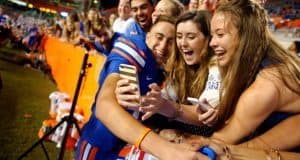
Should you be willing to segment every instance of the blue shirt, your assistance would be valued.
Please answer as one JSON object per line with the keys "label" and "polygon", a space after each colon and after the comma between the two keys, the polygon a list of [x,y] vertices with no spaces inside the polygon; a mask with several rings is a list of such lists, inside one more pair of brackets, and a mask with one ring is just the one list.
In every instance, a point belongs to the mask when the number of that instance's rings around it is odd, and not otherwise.
{"label": "blue shirt", "polygon": [[[119,73],[119,65],[123,63],[126,64],[132,64],[136,66],[139,72],[138,73],[141,94],[144,95],[149,89],[148,85],[155,82],[160,84],[161,76],[161,71],[158,67],[153,55],[146,45],[145,42],[140,39],[140,37],[131,37],[125,38],[120,36],[114,43],[113,48],[108,56],[104,65],[101,72],[99,79],[99,86],[101,88],[107,76],[113,73]],[[95,111],[95,101],[92,110],[92,114],[90,119],[85,125],[82,130],[81,140],[85,140],[94,147],[98,147],[99,149],[97,154],[101,154],[101,159],[116,159],[120,150],[125,143],[111,133],[106,127],[100,120],[96,118],[94,111]],[[99,88],[97,96],[100,90]],[[104,107],[110,107],[109,105]]]}
{"label": "blue shirt", "polygon": [[0,26],[2,26],[6,24],[7,22],[7,18],[5,16],[1,15],[0,16]]}
{"label": "blue shirt", "polygon": [[[103,55],[108,56],[111,50],[111,47],[110,49],[106,49],[102,46],[103,45],[98,42],[100,41],[94,41],[94,45],[96,50],[99,52],[101,53],[99,54],[105,54]],[[114,44],[114,42],[122,35],[119,33],[114,33],[111,39],[111,42],[109,43]]]}
{"label": "blue shirt", "polygon": [[135,21],[128,26],[127,27],[124,33],[124,35],[129,37],[132,36],[138,36],[143,38],[143,40],[145,40],[146,34],[146,33],[141,27],[138,23],[138,22]]}

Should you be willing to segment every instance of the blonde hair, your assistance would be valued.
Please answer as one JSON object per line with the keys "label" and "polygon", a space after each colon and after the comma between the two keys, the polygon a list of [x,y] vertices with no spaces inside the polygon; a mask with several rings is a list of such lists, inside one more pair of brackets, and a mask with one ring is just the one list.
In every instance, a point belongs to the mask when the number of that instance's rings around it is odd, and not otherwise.
{"label": "blonde hair", "polygon": [[[222,69],[222,84],[220,100],[219,119],[218,126],[222,126],[225,121],[229,119],[235,109],[235,107],[240,96],[254,81],[261,67],[263,60],[267,60],[270,65],[279,65],[278,69],[282,79],[286,85],[288,87],[293,91],[299,94],[299,85],[295,87],[296,86],[291,84],[300,84],[300,75],[299,60],[296,56],[289,53],[280,45],[275,41],[270,32],[267,25],[267,13],[262,7],[250,0],[228,0],[228,2],[220,3],[217,7],[215,14],[219,13],[223,13],[227,19],[228,24],[231,23],[238,31],[239,40],[236,42],[238,46],[231,62],[227,67]],[[293,83],[284,76],[282,75],[290,75],[294,81]]]}
{"label": "blonde hair", "polygon": [[181,15],[184,11],[184,6],[180,1],[176,0],[167,0],[170,1],[173,6],[171,9],[171,12],[173,13],[171,13],[173,17],[177,17]]}

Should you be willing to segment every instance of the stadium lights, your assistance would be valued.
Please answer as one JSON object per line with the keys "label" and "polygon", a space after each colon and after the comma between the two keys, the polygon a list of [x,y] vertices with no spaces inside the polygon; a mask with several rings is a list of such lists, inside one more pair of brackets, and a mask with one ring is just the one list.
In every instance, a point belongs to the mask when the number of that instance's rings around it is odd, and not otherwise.
{"label": "stadium lights", "polygon": [[68,12],[63,12],[65,11],[61,12],[60,11],[60,15],[64,17],[67,17],[68,16]]}
{"label": "stadium lights", "polygon": [[39,9],[39,10],[44,12],[44,11],[47,9],[42,7],[40,8]]}
{"label": "stadium lights", "polygon": [[53,14],[56,14],[58,12],[55,10],[51,10],[49,11]]}
{"label": "stadium lights", "polygon": [[33,4],[28,4],[28,8],[33,8]]}
{"label": "stadium lights", "polygon": [[16,4],[23,6],[27,6],[27,3],[23,1],[17,0],[7,0],[9,1]]}

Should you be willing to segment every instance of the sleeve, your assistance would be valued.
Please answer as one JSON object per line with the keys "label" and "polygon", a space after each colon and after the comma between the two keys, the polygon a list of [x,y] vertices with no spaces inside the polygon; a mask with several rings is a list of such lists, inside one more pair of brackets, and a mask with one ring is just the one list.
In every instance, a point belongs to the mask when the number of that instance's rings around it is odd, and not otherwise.
{"label": "sleeve", "polygon": [[127,60],[120,56],[119,55],[110,53],[110,54],[107,58],[105,63],[101,71],[99,78],[99,82],[98,82],[101,87],[103,83],[108,75],[114,73],[119,73],[119,65],[123,63],[125,64],[129,64],[129,62]]}
{"label": "sleeve", "polygon": [[136,26],[136,22],[135,21],[126,26],[126,29],[124,31],[124,35],[127,36],[138,35],[138,32]]}
{"label": "sleeve", "polygon": [[109,61],[108,62],[105,68],[106,68],[107,74],[115,73],[119,73],[119,65],[122,64],[129,64],[129,62],[127,60],[122,58],[117,58],[119,59],[116,59]]}

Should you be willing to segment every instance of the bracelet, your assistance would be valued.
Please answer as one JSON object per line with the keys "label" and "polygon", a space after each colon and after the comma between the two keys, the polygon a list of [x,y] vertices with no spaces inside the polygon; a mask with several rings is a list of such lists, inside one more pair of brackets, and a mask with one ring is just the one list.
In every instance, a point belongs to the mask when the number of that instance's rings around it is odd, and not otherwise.
{"label": "bracelet", "polygon": [[140,149],[141,142],[142,142],[146,135],[152,131],[150,128],[145,128],[142,133],[142,134],[138,139],[135,144],[135,147],[139,149]]}

